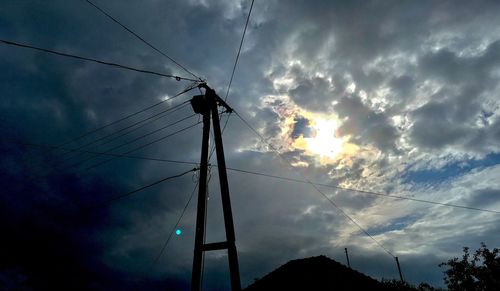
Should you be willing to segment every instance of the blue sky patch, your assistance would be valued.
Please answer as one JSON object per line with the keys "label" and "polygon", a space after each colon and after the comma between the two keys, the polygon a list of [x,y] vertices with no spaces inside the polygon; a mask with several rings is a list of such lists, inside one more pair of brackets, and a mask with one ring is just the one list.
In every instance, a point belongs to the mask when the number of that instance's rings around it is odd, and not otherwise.
{"label": "blue sky patch", "polygon": [[395,220],[390,223],[386,225],[371,228],[367,230],[370,235],[377,235],[396,230],[401,230],[405,228],[407,226],[414,222],[419,218],[411,214],[411,216],[407,216],[395,219]]}
{"label": "blue sky patch", "polygon": [[451,163],[440,169],[421,170],[415,171],[409,171],[402,175],[403,183],[424,184],[431,184],[440,183],[452,178],[460,176],[467,173],[476,168],[484,168],[500,164],[500,153],[496,153],[492,154],[488,154],[484,159],[477,160],[473,159]]}

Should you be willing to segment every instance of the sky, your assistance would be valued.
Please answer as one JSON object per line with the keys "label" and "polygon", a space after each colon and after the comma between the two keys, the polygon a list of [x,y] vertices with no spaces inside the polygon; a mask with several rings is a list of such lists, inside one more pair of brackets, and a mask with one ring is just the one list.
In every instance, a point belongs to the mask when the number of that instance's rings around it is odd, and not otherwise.
{"label": "sky", "polygon": [[[498,94],[500,75],[500,2],[492,1],[301,1],[256,0],[227,102],[265,138],[265,143],[234,114],[230,116],[223,138],[228,167],[352,189],[500,211],[500,99]],[[0,283],[21,290],[166,290],[189,290],[194,241],[196,197],[187,207],[178,227],[183,233],[173,236],[158,261],[154,262],[196,186],[197,173],[189,173],[108,204],[102,202],[167,177],[191,170],[194,165],[121,158],[91,167],[110,158],[42,146],[58,145],[174,95],[193,84],[0,44],[0,121],[0,221],[2,232],[0,270]],[[243,287],[292,259],[324,255],[345,264],[344,247],[349,249],[351,267],[375,278],[399,278],[393,255],[399,257],[405,279],[412,283],[426,282],[443,287],[443,270],[438,264],[461,254],[464,245],[476,250],[483,241],[490,247],[500,246],[500,214],[448,207],[357,192],[228,171],[242,283]],[[94,0],[96,4],[209,84],[221,97],[225,95],[251,2],[247,0],[129,1]],[[5,1],[0,2],[0,38],[53,50],[189,78],[187,72],[139,40],[84,1]],[[119,154],[199,122],[188,104],[105,144],[105,136],[179,104],[200,93],[197,89],[64,146],[68,148]],[[192,162],[199,162],[202,126],[198,125],[132,153],[136,156]],[[209,186],[207,243],[225,240],[217,168],[212,167]],[[230,290],[226,252],[220,251],[206,253],[203,290]],[[341,210],[334,207],[319,191],[328,196]],[[346,214],[371,235],[370,239]],[[183,119],[165,130],[160,128]]]}

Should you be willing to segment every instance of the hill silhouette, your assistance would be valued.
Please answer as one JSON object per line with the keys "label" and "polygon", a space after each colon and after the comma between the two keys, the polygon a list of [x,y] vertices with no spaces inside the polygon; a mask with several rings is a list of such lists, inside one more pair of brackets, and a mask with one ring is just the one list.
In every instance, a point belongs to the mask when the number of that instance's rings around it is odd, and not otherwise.
{"label": "hill silhouette", "polygon": [[245,290],[250,291],[277,290],[327,290],[332,291],[369,290],[378,291],[395,290],[388,286],[364,274],[349,268],[325,256],[317,256],[303,259],[292,260],[248,286]]}

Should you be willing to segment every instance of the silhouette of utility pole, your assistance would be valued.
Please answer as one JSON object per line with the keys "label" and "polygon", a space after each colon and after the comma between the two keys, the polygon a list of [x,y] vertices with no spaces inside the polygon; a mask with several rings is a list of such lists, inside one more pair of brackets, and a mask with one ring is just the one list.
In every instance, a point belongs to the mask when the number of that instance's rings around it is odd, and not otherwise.
{"label": "silhouette of utility pole", "polygon": [[348,252],[347,248],[345,248],[345,252],[347,261],[348,267],[351,268],[349,259]]}
{"label": "silhouette of utility pole", "polygon": [[395,258],[397,265],[400,277],[400,281],[402,282],[404,281],[403,278],[401,269],[398,257],[395,257]]}
{"label": "silhouette of utility pole", "polygon": [[[203,128],[201,154],[199,187],[196,225],[191,291],[199,291],[201,287],[202,263],[202,256],[204,251],[220,250],[227,249],[231,282],[231,287],[233,291],[240,291],[241,287],[238,262],[235,241],[235,234],[230,199],[229,190],[220,124],[218,106],[224,107],[226,111],[231,112],[232,110],[214,91],[204,83],[198,86],[205,89],[205,94],[194,96],[191,102],[192,107],[195,113],[203,114]],[[215,146],[216,152],[224,220],[226,236],[226,241],[222,242],[208,243],[204,244],[205,224],[205,213],[207,197],[207,190],[208,155],[210,128],[210,119],[212,119]]]}

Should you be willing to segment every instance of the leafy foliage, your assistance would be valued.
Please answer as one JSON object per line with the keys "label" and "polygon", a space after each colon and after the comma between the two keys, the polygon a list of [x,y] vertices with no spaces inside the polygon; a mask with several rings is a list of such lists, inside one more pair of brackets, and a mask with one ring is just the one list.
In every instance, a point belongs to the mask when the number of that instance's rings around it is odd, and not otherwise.
{"label": "leafy foliage", "polygon": [[390,280],[383,279],[382,282],[386,287],[386,291],[438,291],[443,289],[437,289],[433,287],[426,283],[422,283],[420,284],[416,287],[406,282],[394,279]]}
{"label": "leafy foliage", "polygon": [[381,282],[386,286],[387,290],[396,291],[416,291],[418,290],[406,282],[394,279],[388,280],[383,278]]}
{"label": "leafy foliage", "polygon": [[445,272],[444,280],[450,291],[496,291],[500,290],[500,250],[496,248],[490,251],[483,242],[480,247],[472,256],[467,246],[462,249],[464,253],[461,259],[455,258],[439,265],[442,267],[449,267]]}

